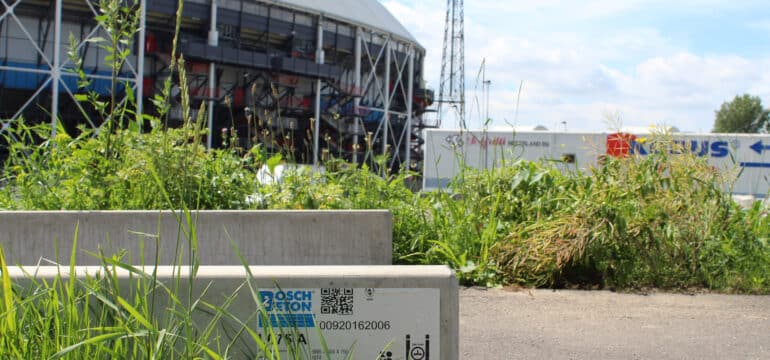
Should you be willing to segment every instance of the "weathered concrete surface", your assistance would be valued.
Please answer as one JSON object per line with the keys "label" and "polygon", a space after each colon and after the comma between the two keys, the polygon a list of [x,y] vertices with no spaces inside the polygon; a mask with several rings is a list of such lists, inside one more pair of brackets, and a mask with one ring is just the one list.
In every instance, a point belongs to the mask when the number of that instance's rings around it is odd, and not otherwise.
{"label": "weathered concrete surface", "polygon": [[465,359],[770,359],[770,296],[734,296],[705,294],[687,295],[653,293],[649,295],[621,294],[603,291],[574,291],[526,290],[521,291],[462,289],[460,293],[460,358]]}
{"label": "weathered concrete surface", "polygon": [[[192,222],[196,231],[201,265],[235,265],[241,263],[233,248],[232,241],[250,265],[387,265],[392,263],[392,219],[389,211],[372,210],[368,211],[201,211],[192,213]],[[182,263],[188,264],[188,242],[189,226],[183,214],[166,211],[42,211],[38,212],[0,212],[0,240],[10,264],[35,265],[43,258],[56,262],[58,252],[59,263],[69,263],[73,240],[77,227],[77,265],[98,265],[99,260],[86,252],[97,252],[100,248],[108,256],[127,249],[126,262],[134,264],[154,264],[158,253],[158,264],[165,265],[179,264],[175,260],[180,253],[183,257]],[[144,245],[144,260],[140,250]]]}
{"label": "weathered concrete surface", "polygon": [[[308,288],[439,289],[439,331],[441,360],[458,360],[459,311],[458,284],[453,271],[445,266],[250,266],[254,286],[262,289],[267,288],[295,289]],[[226,309],[241,320],[252,319],[257,308],[245,282],[250,277],[243,266],[203,266],[198,269],[191,298],[214,304],[220,305],[234,293],[238,294]],[[28,274],[33,274],[38,279],[47,279],[49,284],[58,273],[65,279],[69,279],[69,267],[9,267],[9,275],[15,284],[22,286],[29,283]],[[156,272],[158,280],[167,284],[177,276],[183,279],[189,278],[189,267],[160,266],[156,269],[147,267],[145,273]],[[236,343],[233,354],[239,354],[241,350],[253,352],[254,342],[243,336],[244,340]],[[75,273],[80,277],[102,273],[102,267],[75,267]],[[113,272],[119,280],[122,290],[129,289],[129,273],[123,269],[117,269]],[[403,305],[403,312],[407,314],[420,310],[407,303]],[[180,281],[179,294],[187,294],[187,281]],[[161,293],[157,293],[157,304],[164,304]],[[206,319],[196,318],[196,322],[206,324]],[[403,356],[396,354],[391,358],[403,360]],[[160,312],[158,316],[162,318],[167,314]],[[389,343],[391,339],[384,339],[383,344]],[[218,330],[228,326],[217,326]],[[353,358],[372,358],[365,356]],[[243,286],[239,293],[235,291]],[[182,302],[187,297],[181,296]],[[205,290],[205,295],[200,294]]]}

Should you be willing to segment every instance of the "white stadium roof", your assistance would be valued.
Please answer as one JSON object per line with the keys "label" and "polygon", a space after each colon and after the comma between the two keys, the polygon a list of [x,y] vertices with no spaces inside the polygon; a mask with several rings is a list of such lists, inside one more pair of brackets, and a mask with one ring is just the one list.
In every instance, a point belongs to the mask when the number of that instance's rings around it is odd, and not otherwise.
{"label": "white stadium roof", "polygon": [[400,22],[377,0],[274,0],[265,2],[281,5],[315,14],[322,14],[328,17],[339,20],[386,32],[394,35],[401,39],[415,44],[420,46],[418,42]]}

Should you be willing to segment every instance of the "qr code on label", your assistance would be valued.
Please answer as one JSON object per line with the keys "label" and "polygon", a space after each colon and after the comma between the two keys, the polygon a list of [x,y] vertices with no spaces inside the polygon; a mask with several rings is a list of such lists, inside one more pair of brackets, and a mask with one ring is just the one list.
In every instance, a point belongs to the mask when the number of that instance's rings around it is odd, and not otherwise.
{"label": "qr code on label", "polygon": [[321,288],[321,314],[348,315],[353,315],[353,288]]}

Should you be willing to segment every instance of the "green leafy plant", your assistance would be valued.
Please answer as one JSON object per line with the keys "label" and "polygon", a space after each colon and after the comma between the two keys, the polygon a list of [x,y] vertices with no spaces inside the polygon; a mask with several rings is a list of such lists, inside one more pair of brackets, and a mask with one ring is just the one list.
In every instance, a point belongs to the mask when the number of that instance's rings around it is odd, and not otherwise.
{"label": "green leafy plant", "polygon": [[[559,207],[547,217],[512,231],[497,253],[508,281],[541,286],[562,286],[566,284],[591,284],[613,288],[641,288],[650,287],[676,289],[698,287],[747,292],[768,292],[767,287],[756,286],[769,278],[770,252],[765,234],[757,228],[758,224],[768,225],[767,217],[761,214],[760,208],[747,212],[740,209],[722,189],[732,180],[729,173],[712,168],[704,159],[680,149],[676,151],[657,151],[648,156],[608,160],[604,165],[585,176],[577,177],[571,191],[562,193],[568,205]],[[667,137],[656,139],[659,149],[668,149],[676,145]]]}

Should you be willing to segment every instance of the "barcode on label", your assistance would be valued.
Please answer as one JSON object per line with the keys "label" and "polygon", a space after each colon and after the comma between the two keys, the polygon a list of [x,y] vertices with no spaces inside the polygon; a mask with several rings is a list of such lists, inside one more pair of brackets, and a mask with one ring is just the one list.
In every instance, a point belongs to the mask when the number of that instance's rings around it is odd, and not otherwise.
{"label": "barcode on label", "polygon": [[321,314],[348,315],[353,315],[353,294],[354,292],[352,288],[321,288]]}

